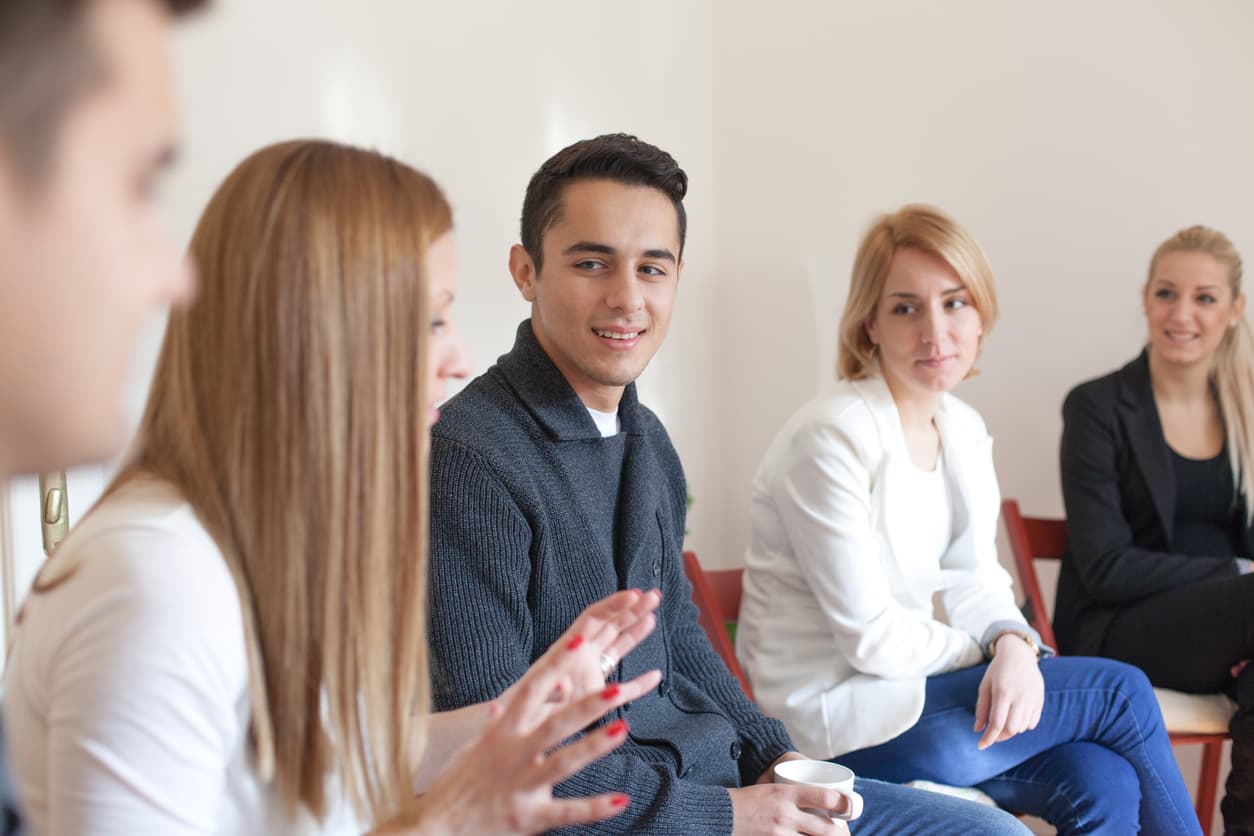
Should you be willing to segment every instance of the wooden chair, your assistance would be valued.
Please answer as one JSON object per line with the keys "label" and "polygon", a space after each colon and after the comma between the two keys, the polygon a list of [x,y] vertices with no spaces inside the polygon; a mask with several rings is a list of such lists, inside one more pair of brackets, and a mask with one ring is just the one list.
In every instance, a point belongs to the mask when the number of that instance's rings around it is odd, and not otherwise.
{"label": "wooden chair", "polygon": [[[1196,695],[1154,688],[1172,744],[1202,744],[1202,760],[1195,803],[1195,809],[1204,834],[1209,834],[1215,803],[1224,741],[1228,738],[1228,725],[1236,705],[1224,695]],[[1029,621],[1047,644],[1056,648],[1057,644],[1036,574],[1035,560],[1061,560],[1067,548],[1067,530],[1065,520],[1022,516],[1017,500],[1007,499],[1002,502],[1001,511],[1018,575],[1026,596]]]}
{"label": "wooden chair", "polygon": [[738,679],[746,695],[753,700],[753,695],[747,679],[735,655],[734,647],[729,628],[733,628],[739,613],[742,588],[742,569],[720,570],[707,572],[703,570],[694,552],[685,551],[683,555],[685,571],[693,587],[693,600],[699,611],[699,621],[716,651],[723,660],[732,674]]}

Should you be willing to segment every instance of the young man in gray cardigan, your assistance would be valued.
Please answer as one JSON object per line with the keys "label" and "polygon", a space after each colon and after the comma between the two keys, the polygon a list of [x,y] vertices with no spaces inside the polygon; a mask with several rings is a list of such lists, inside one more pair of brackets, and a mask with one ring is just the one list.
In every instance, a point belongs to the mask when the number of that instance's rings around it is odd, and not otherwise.
{"label": "young man in gray cardigan", "polygon": [[[687,177],[668,153],[621,133],[575,143],[546,162],[529,183],[522,214],[522,244],[512,247],[509,267],[520,292],[532,306],[531,318],[519,326],[514,349],[446,405],[432,441],[431,636],[436,710],[448,710],[498,697],[592,603],[621,588],[659,588],[664,593],[656,630],[627,657],[607,662],[608,679],[629,679],[656,667],[664,676],[655,694],[625,705],[618,717],[630,723],[630,737],[622,747],[560,786],[558,794],[577,796],[620,790],[631,795],[629,810],[586,831],[677,834],[774,832],[843,833],[846,827],[804,811],[817,804],[804,787],[770,784],[773,764],[799,756],[782,724],[760,713],[728,671],[700,628],[681,560],[687,492],[681,464],[658,417],[638,402],[634,382],[666,337],[682,267]],[[867,810],[857,832],[908,832],[933,819],[958,832],[1023,833],[1011,817],[993,810],[899,787],[861,782]]]}

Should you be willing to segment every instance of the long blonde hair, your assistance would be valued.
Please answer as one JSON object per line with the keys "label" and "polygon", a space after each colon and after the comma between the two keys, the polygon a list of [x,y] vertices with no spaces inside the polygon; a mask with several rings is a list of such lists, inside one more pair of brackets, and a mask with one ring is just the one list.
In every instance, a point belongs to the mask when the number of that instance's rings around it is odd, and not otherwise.
{"label": "long blonde hair", "polygon": [[327,810],[324,788],[329,771],[336,771],[356,809],[378,821],[412,813],[414,764],[429,707],[426,619],[429,439],[425,390],[429,301],[423,261],[429,245],[451,228],[451,208],[430,178],[384,155],[321,141],[296,141],[265,147],[242,162],[215,192],[190,243],[201,274],[201,295],[189,310],[171,314],[133,459],[109,490],[142,473],[164,478],[178,487],[215,540],[237,582],[249,650],[253,738],[259,772],[274,779],[290,813],[301,803],[320,818]]}
{"label": "long blonde hair", "polygon": [[[1250,478],[1254,473],[1254,335],[1247,320],[1242,316],[1226,331],[1213,357],[1210,370],[1210,378],[1216,392],[1223,419],[1235,491],[1246,499],[1246,525],[1254,523],[1254,504],[1249,501]],[[1179,231],[1159,245],[1152,256],[1143,293],[1147,293],[1160,259],[1167,254],[1177,252],[1199,252],[1209,255],[1226,268],[1234,303],[1242,294],[1243,261],[1232,242],[1220,231],[1199,224]]]}
{"label": "long blonde hair", "polygon": [[998,311],[992,270],[980,245],[967,230],[949,215],[936,207],[911,203],[892,213],[879,216],[864,236],[855,258],[847,300],[840,320],[837,375],[842,380],[864,379],[878,373],[878,357],[867,330],[867,322],[874,316],[895,256],[900,249],[912,248],[932,254],[946,263],[965,285],[981,318],[983,329],[980,346],[996,320]]}

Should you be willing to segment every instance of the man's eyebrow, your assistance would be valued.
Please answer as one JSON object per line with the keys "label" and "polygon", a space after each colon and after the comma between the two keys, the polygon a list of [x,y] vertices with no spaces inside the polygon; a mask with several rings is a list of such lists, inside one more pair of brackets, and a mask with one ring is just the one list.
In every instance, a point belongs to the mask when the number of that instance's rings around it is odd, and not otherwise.
{"label": "man's eyebrow", "polygon": [[[581,241],[567,247],[562,252],[563,256],[580,253],[593,253],[607,255],[617,255],[618,251],[613,247],[608,245],[590,241]],[[642,254],[644,258],[663,260],[673,263],[677,263],[677,259],[669,249],[664,248],[646,249]]]}
{"label": "man's eyebrow", "polygon": [[616,250],[608,245],[587,241],[581,241],[571,245],[562,251],[562,255],[568,255],[576,253],[595,253],[607,255],[612,255],[616,254]]}

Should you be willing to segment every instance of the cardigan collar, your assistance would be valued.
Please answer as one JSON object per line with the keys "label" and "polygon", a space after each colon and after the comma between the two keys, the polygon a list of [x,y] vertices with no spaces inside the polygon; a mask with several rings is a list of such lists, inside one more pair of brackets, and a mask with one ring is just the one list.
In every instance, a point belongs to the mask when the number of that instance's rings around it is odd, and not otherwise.
{"label": "cardigan collar", "polygon": [[[563,375],[536,339],[530,318],[519,324],[513,349],[497,361],[509,386],[550,436],[556,441],[598,439],[602,436],[587,409]],[[619,415],[624,433],[632,434],[636,432],[638,400],[634,381],[626,387],[619,406]]]}

